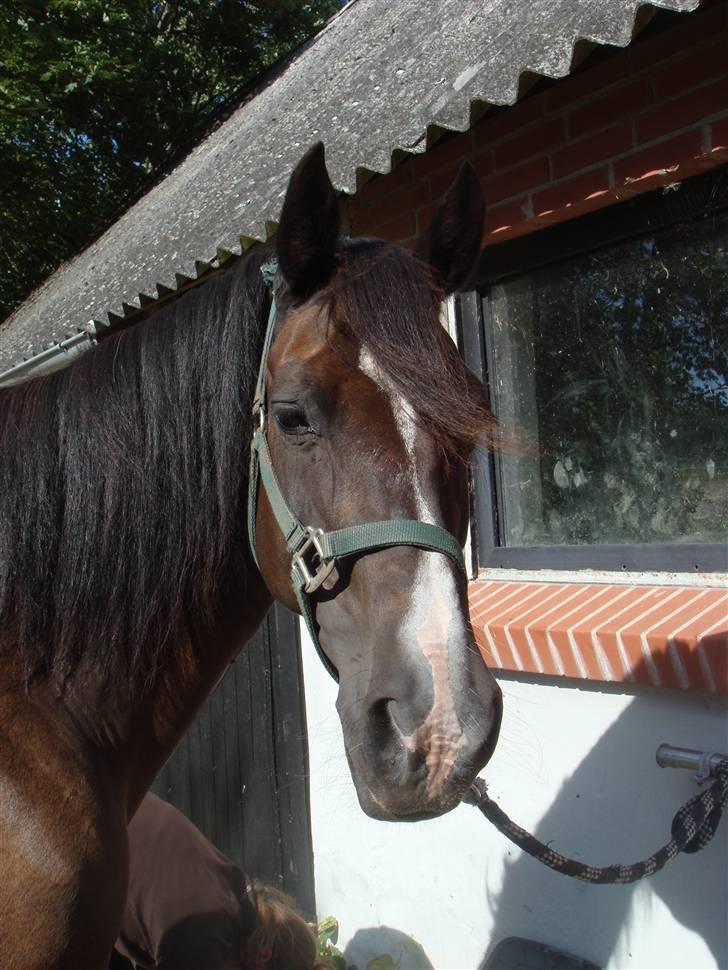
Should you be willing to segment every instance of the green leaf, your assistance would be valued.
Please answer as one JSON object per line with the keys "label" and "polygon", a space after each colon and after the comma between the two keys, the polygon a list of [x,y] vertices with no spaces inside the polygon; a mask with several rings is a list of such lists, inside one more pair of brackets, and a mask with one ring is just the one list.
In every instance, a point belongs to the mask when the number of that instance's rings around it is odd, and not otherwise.
{"label": "green leaf", "polygon": [[318,936],[320,942],[329,941],[336,943],[338,939],[339,929],[338,922],[334,916],[329,916],[322,919],[318,924]]}
{"label": "green leaf", "polygon": [[315,0],[302,4],[223,2],[132,0],[22,0],[0,4],[0,58],[2,81],[0,109],[0,321],[58,264],[87,243],[179,152],[186,149],[207,119],[234,99],[239,89],[279,56],[312,35],[338,8],[338,0]]}

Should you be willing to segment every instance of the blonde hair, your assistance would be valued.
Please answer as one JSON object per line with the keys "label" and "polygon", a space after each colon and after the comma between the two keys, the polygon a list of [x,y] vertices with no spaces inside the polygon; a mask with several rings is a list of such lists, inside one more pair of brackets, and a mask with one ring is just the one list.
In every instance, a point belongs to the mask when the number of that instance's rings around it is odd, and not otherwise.
{"label": "blonde hair", "polygon": [[253,895],[257,916],[255,928],[243,945],[242,957],[244,970],[331,970],[331,965],[319,957],[317,936],[312,928],[296,910],[294,902],[280,891],[256,880],[253,885]]}

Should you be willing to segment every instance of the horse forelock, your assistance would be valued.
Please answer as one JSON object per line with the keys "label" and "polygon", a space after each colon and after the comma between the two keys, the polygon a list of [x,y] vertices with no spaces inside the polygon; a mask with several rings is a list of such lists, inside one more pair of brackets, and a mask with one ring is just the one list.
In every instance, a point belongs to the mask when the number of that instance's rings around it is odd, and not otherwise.
{"label": "horse forelock", "polygon": [[62,681],[73,675],[83,658],[110,680],[127,681],[132,691],[145,689],[165,662],[168,649],[183,636],[192,636],[218,620],[220,600],[244,582],[246,541],[243,525],[250,410],[266,315],[266,289],[259,270],[265,251],[244,258],[235,269],[190,292],[146,322],[107,338],[64,370],[0,392],[0,652],[23,655],[27,677],[51,675]]}
{"label": "horse forelock", "polygon": [[359,346],[365,348],[396,390],[408,403],[419,424],[429,431],[448,455],[466,459],[475,445],[493,443],[495,424],[483,386],[467,369],[441,322],[441,310],[444,297],[427,265],[402,247],[377,240],[355,240],[344,245],[340,250],[337,270],[320,298],[327,300],[337,326]]}

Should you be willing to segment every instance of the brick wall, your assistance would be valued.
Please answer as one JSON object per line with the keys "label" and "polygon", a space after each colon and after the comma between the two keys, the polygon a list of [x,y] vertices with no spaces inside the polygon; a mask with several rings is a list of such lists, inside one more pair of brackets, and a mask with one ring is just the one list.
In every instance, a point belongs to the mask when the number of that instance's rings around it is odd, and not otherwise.
{"label": "brick wall", "polygon": [[423,155],[410,158],[388,175],[375,178],[349,200],[353,235],[374,235],[411,244],[427,224],[435,206],[453,180],[463,159],[470,158],[482,180],[487,202],[486,245],[588,212],[633,195],[675,182],[728,161],[728,4],[721,2],[697,13],[679,17],[669,28],[639,40],[625,50],[599,54],[600,62],[527,98],[511,108],[492,113],[468,132],[448,138]]}
{"label": "brick wall", "polygon": [[[597,52],[593,64],[562,81],[548,84],[513,107],[494,112],[466,133],[447,138],[425,154],[408,159],[388,175],[375,178],[349,200],[352,234],[379,236],[409,244],[426,228],[433,210],[466,158],[473,163],[483,183],[487,203],[486,246],[614,203],[635,194],[671,184],[728,161],[728,3],[721,0],[698,13],[677,17],[668,28],[648,34],[625,50]],[[470,583],[470,612],[476,637],[487,663],[494,669],[728,693],[726,594],[721,589],[579,583],[576,578],[567,584],[492,579]]]}

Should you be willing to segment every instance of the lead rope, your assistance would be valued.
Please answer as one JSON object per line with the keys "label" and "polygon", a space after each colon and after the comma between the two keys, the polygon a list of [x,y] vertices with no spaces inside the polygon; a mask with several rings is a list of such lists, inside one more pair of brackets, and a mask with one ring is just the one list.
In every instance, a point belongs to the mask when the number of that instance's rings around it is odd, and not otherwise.
{"label": "lead rope", "polygon": [[728,801],[728,760],[723,760],[713,769],[717,779],[708,787],[687,801],[674,816],[671,827],[672,837],[669,842],[643,861],[628,865],[594,866],[571,859],[557,852],[514,823],[488,795],[485,780],[477,778],[462,800],[466,803],[476,806],[497,829],[521,849],[557,872],[594,884],[628,884],[658,872],[681,852],[695,853],[710,842],[716,832],[723,809]]}

